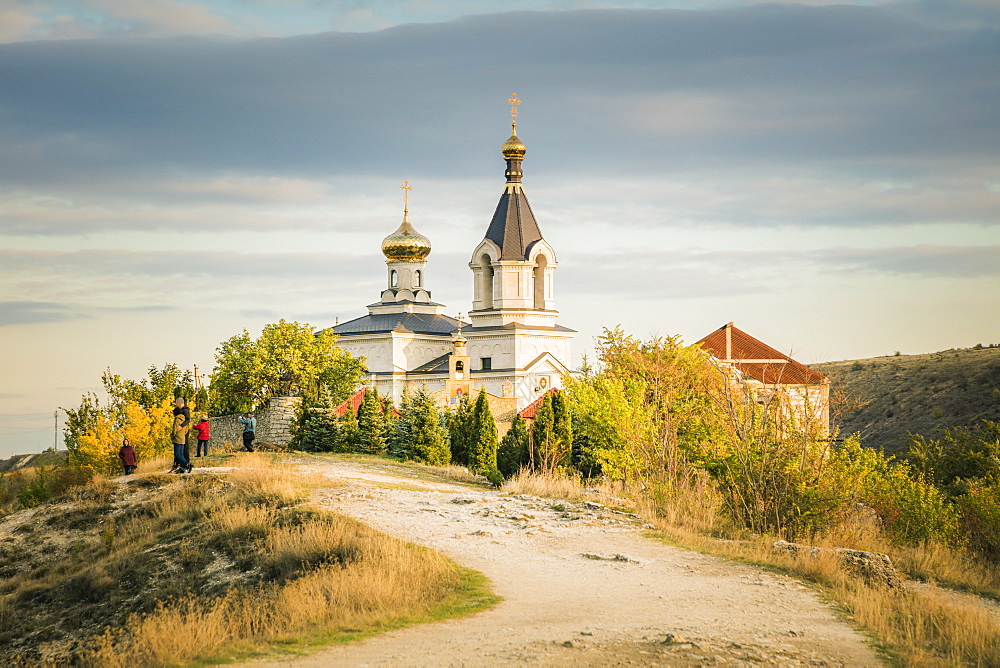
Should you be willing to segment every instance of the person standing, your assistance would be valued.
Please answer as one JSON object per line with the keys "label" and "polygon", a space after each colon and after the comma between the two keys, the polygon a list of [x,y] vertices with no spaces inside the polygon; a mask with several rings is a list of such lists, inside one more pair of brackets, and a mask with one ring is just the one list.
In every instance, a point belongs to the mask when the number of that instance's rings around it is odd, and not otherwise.
{"label": "person standing", "polygon": [[137,461],[136,454],[128,439],[123,439],[121,449],[120,447],[119,455],[124,471],[124,475],[131,475],[135,470]]}
{"label": "person standing", "polygon": [[255,439],[256,421],[253,413],[246,413],[237,420],[244,425],[244,431],[242,435],[244,448],[248,452],[253,452],[253,448],[252,444]]}
{"label": "person standing", "polygon": [[176,397],[173,411],[174,419],[172,433],[172,443],[174,447],[175,473],[189,473],[193,467],[188,457],[187,449],[187,438],[190,427],[190,411],[182,397]]}
{"label": "person standing", "polygon": [[193,430],[198,431],[196,456],[199,457],[203,456],[208,456],[208,452],[210,437],[210,424],[206,418],[202,418],[201,421],[193,426]]}

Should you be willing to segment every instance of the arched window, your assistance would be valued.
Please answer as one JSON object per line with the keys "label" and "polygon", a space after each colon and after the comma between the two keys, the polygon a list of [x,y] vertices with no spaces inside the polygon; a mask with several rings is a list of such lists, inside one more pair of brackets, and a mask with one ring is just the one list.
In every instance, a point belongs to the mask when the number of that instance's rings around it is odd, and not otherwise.
{"label": "arched window", "polygon": [[422,278],[420,270],[415,270],[414,275],[414,287],[421,287],[421,280]]}
{"label": "arched window", "polygon": [[547,260],[544,255],[539,255],[536,260],[536,264],[533,270],[533,300],[535,309],[545,309],[545,271],[547,264]]}
{"label": "arched window", "polygon": [[482,283],[481,290],[483,309],[492,309],[494,300],[494,270],[489,256],[485,254],[481,258],[480,263],[482,267]]}
{"label": "arched window", "polygon": [[391,270],[390,275],[390,287],[398,287],[398,275],[396,270]]}

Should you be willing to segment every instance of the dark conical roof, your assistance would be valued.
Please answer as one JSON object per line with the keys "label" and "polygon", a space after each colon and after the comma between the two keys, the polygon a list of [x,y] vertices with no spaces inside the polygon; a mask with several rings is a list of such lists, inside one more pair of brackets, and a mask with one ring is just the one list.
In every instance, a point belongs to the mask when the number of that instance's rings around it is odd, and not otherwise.
{"label": "dark conical roof", "polygon": [[520,188],[508,188],[501,197],[485,237],[494,242],[501,250],[501,259],[526,260],[532,244],[543,238],[526,196]]}
{"label": "dark conical roof", "polygon": [[516,123],[513,123],[511,137],[502,145],[501,150],[506,162],[506,174],[507,183],[485,236],[501,249],[501,260],[527,260],[532,244],[542,239],[542,235],[521,185],[522,171],[522,162],[526,151],[524,143],[516,136]]}

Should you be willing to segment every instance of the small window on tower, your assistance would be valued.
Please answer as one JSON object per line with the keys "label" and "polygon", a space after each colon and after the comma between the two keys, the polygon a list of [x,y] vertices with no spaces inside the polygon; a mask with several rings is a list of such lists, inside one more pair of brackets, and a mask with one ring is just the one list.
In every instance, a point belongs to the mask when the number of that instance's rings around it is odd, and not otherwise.
{"label": "small window on tower", "polygon": [[398,276],[396,270],[392,270],[390,273],[390,287],[398,287]]}
{"label": "small window on tower", "polygon": [[492,357],[481,357],[482,370],[492,370]]}
{"label": "small window on tower", "polygon": [[415,287],[421,287],[421,271],[417,269],[414,273],[414,283]]}
{"label": "small window on tower", "polygon": [[456,361],[456,371],[463,371],[464,369],[464,365],[463,361],[459,360],[460,361]]}

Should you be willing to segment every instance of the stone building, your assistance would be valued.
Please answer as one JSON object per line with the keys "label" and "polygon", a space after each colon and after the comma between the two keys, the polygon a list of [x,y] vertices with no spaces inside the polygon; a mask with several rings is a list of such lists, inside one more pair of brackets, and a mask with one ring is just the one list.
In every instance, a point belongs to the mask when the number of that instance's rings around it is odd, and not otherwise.
{"label": "stone building", "polygon": [[557,323],[554,294],[555,252],[542,235],[522,187],[522,162],[527,148],[516,135],[516,107],[512,106],[512,135],[500,148],[506,164],[504,189],[484,237],[471,253],[473,300],[467,323],[445,314],[445,306],[432,300],[427,278],[427,258],[431,251],[431,242],[411,225],[406,197],[401,226],[383,240],[381,248],[387,266],[386,283],[378,302],[368,305],[368,314],[334,326],[341,348],[367,359],[368,385],[399,402],[406,384],[422,385],[446,404],[484,389],[495,398],[513,400],[512,408],[503,412],[516,412],[553,387],[561,387],[563,377],[568,374],[572,340],[576,332]]}
{"label": "stone building", "polygon": [[695,343],[721,363],[734,370],[749,387],[758,401],[763,402],[773,399],[779,400],[789,416],[799,421],[800,425],[815,427],[821,434],[828,434],[830,425],[829,409],[830,382],[828,378],[771,347],[736,327],[731,321]]}

